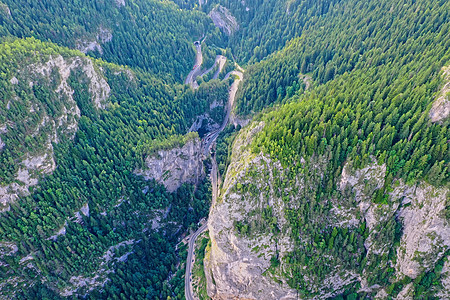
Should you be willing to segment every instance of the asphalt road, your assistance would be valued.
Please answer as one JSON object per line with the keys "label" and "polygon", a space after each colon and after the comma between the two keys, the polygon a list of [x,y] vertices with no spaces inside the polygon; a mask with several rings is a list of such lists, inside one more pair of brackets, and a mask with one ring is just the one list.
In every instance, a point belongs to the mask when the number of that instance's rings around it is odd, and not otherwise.
{"label": "asphalt road", "polygon": [[215,67],[216,63],[220,66],[219,67],[213,76],[213,79],[217,79],[223,68],[227,60],[227,58],[221,55],[220,55],[216,58]]}
{"label": "asphalt road", "polygon": [[201,66],[203,62],[203,60],[201,48],[201,42],[197,41],[195,45],[196,47],[196,53],[195,64],[193,69],[188,75],[186,79],[185,84],[191,85],[190,86],[195,89],[198,88],[198,84],[195,82],[195,78],[200,75],[201,71]]}
{"label": "asphalt road", "polygon": [[[220,128],[210,133],[203,138],[203,149],[205,156],[211,150],[211,146],[229,122],[230,116],[238,86],[243,77],[243,69],[239,67],[240,71],[234,71],[230,72],[226,75],[225,80],[231,75],[237,75],[238,78],[234,81],[229,91],[229,95],[226,115]],[[192,270],[194,259],[194,248],[197,237],[202,233],[207,230],[207,221],[190,237],[189,243],[185,277],[185,296],[186,300],[194,300],[192,284]],[[199,76],[202,60],[201,47],[199,42],[196,46],[197,50],[196,62],[196,67],[191,71],[186,79],[186,84],[188,84],[195,89],[198,85],[196,86],[195,78]],[[212,205],[214,204],[218,195],[217,177],[217,164],[214,157],[212,157],[213,161],[213,167],[211,171],[211,179],[213,188]],[[219,63],[219,71],[217,75],[221,70],[227,58],[216,57],[216,63]],[[218,78],[215,74],[214,78]]]}
{"label": "asphalt road", "polygon": [[191,278],[192,278],[192,268],[194,260],[194,247],[196,238],[207,229],[207,222],[205,222],[205,224],[200,227],[191,237],[189,241],[189,245],[188,252],[186,267],[185,280],[185,296],[186,300],[194,300]]}
{"label": "asphalt road", "polygon": [[[230,73],[238,76],[238,79],[235,80],[232,85],[229,92],[229,97],[227,107],[227,113],[225,117],[221,127],[217,130],[212,132],[205,136],[203,140],[204,148],[203,150],[205,155],[210,151],[211,146],[218,136],[223,130],[226,126],[228,122],[238,85],[242,79],[243,75],[242,72],[234,71]],[[192,236],[189,241],[188,255],[186,264],[185,285],[185,294],[186,300],[194,300],[191,278],[192,278],[191,274],[192,270],[194,254],[193,253],[194,251],[195,241],[198,236],[207,229],[207,222],[197,230]],[[218,191],[217,188],[217,164],[215,161],[215,157],[213,157],[213,167],[211,171],[211,175],[213,190],[213,205],[216,200]]]}
{"label": "asphalt road", "polygon": [[235,75],[239,77],[233,83],[229,91],[229,96],[226,110],[226,115],[220,128],[210,133],[204,137],[203,141],[204,147],[203,151],[205,156],[210,150],[211,146],[218,136],[224,129],[228,123],[238,87],[243,77],[243,73],[238,71],[233,71],[228,73],[224,80],[228,79],[229,75]]}
{"label": "asphalt road", "polygon": [[[219,66],[218,70],[215,73],[213,79],[217,79],[217,78],[223,67],[226,61],[226,57],[225,57],[221,55],[217,55],[214,63],[211,67],[203,72],[199,75],[198,76],[202,77],[206,75],[212,71],[217,65]],[[217,73],[217,77],[216,75]]]}

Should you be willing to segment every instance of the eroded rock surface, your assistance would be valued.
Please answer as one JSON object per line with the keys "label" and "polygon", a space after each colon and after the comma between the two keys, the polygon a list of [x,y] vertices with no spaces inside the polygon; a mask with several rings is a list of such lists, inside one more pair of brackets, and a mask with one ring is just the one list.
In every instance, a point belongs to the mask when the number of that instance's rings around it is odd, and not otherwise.
{"label": "eroded rock surface", "polygon": [[[220,128],[220,125],[213,120],[208,113],[204,113],[206,114],[199,115],[195,120],[191,126],[189,130],[191,132],[198,132],[200,128],[205,128],[203,129],[207,132],[211,132]],[[218,105],[212,108],[214,109],[214,108],[220,106]]]}
{"label": "eroded rock surface", "polygon": [[[94,105],[101,110],[106,107],[110,91],[110,87],[100,72],[94,66],[92,60],[86,57],[75,57],[63,58],[60,54],[58,56],[50,56],[46,62],[25,66],[19,73],[10,80],[11,85],[16,85],[22,80],[28,80],[28,86],[32,89],[35,84],[39,86],[43,82],[50,82],[49,85],[55,87],[52,91],[61,103],[61,107],[54,106],[60,110],[58,114],[46,110],[42,103],[34,102],[25,102],[30,113],[35,113],[41,117],[35,128],[30,131],[30,137],[45,136],[45,144],[41,145],[35,144],[32,149],[24,153],[18,162],[18,166],[14,181],[8,184],[0,185],[0,210],[8,209],[8,203],[15,200],[21,195],[29,194],[29,187],[36,185],[41,177],[52,173],[57,168],[53,155],[53,143],[58,143],[63,139],[72,139],[78,128],[78,121],[80,117],[80,110],[73,96],[74,91],[70,86],[68,80],[73,70],[81,70],[88,80],[89,89]],[[0,125],[0,150],[4,149],[7,143],[3,135],[10,131],[14,131],[18,121],[14,122],[7,122]],[[21,122],[28,122],[29,118],[25,117]],[[17,95],[15,101],[21,100]]]}
{"label": "eroded rock surface", "polygon": [[11,12],[8,6],[2,2],[0,2],[0,13],[2,13],[8,17],[11,17]]}
{"label": "eroded rock surface", "polygon": [[444,85],[441,90],[441,91],[437,97],[434,101],[431,109],[429,113],[432,122],[439,122],[444,120],[448,118],[450,114],[450,66],[443,68]]}
{"label": "eroded rock surface", "polygon": [[125,4],[125,0],[115,0],[116,3],[118,7],[123,6],[125,6],[126,2]]}
{"label": "eroded rock surface", "polygon": [[[99,27],[97,34],[92,38],[81,39],[77,41],[76,49],[82,51],[80,52],[86,53],[90,51],[97,51],[101,54],[103,54],[102,44],[104,44],[111,41],[112,39],[112,34],[111,30],[101,27]],[[116,4],[119,6],[124,6],[125,4],[125,0],[116,0]]]}
{"label": "eroded rock surface", "polygon": [[[75,69],[80,68],[89,80],[89,91],[96,108],[106,108],[106,101],[110,94],[111,89],[107,82],[99,71],[95,68],[92,60],[86,57],[63,58],[60,54],[58,56],[50,58],[46,64],[31,66],[38,73],[49,78],[54,70],[58,71],[61,79],[59,84],[55,92],[59,93],[63,93],[68,97],[71,102],[76,103],[73,99],[73,90],[68,83],[68,79],[71,73]],[[75,110],[79,108],[73,105]]]}
{"label": "eroded rock surface", "polygon": [[287,286],[286,282],[277,283],[269,276],[262,275],[270,267],[270,259],[278,251],[280,256],[291,250],[292,244],[289,239],[289,230],[282,238],[277,238],[269,232],[262,232],[251,237],[245,237],[240,235],[235,231],[234,224],[245,220],[249,213],[261,210],[268,206],[272,207],[278,221],[278,225],[282,231],[286,229],[287,222],[284,215],[284,205],[281,199],[271,197],[262,201],[258,198],[246,198],[233,189],[239,185],[254,184],[268,187],[261,190],[261,197],[267,193],[271,193],[270,180],[267,186],[263,180],[255,182],[245,176],[248,170],[255,167],[264,172],[270,173],[274,163],[268,158],[262,155],[253,155],[246,147],[251,140],[252,136],[261,130],[265,124],[261,123],[246,129],[246,133],[239,136],[233,146],[233,157],[224,184],[222,192],[216,204],[211,211],[208,224],[211,240],[211,250],[206,257],[205,267],[207,279],[208,295],[216,299],[296,299],[296,292]]}
{"label": "eroded rock surface", "polygon": [[[208,284],[208,295],[215,299],[296,299],[296,291],[287,286],[286,277],[279,275],[289,270],[287,263],[283,258],[292,251],[294,245],[290,238],[290,227],[286,215],[286,206],[295,207],[302,195],[295,196],[287,203],[276,192],[276,182],[285,182],[284,171],[279,162],[267,155],[252,153],[249,148],[253,137],[263,128],[264,123],[253,123],[238,135],[233,145],[231,161],[216,204],[211,209],[208,225],[211,241],[211,248],[205,257],[205,272]],[[373,157],[373,162],[361,169],[353,169],[350,162],[344,165],[338,185],[338,190],[345,198],[340,200],[330,199],[331,209],[326,219],[329,227],[352,228],[368,227],[363,247],[367,266],[372,262],[382,261],[375,268],[349,269],[337,264],[332,272],[318,283],[305,272],[304,278],[310,285],[311,299],[321,299],[335,296],[344,290],[347,285],[361,284],[360,292],[372,293],[378,299],[384,299],[389,296],[381,285],[370,283],[375,276],[387,268],[395,268],[394,282],[407,276],[414,280],[418,275],[432,270],[450,247],[450,225],[445,216],[446,200],[449,189],[445,187],[437,188],[423,181],[411,186],[395,178],[392,183],[386,184],[386,164],[379,164]],[[249,232],[246,224],[254,224],[255,216],[261,216],[266,208],[270,210],[279,230],[277,235],[273,234],[269,219],[265,227]],[[398,222],[403,228],[399,240],[395,260],[379,259],[387,256],[394,247],[393,229],[385,231],[385,227],[394,228]],[[324,172],[328,163],[326,156],[312,159],[308,169],[313,169],[318,176]],[[297,195],[311,183],[299,174],[296,180]],[[398,299],[410,299],[414,292],[413,286],[405,286],[398,295]],[[279,272],[269,272],[273,256],[278,257],[280,263]],[[378,191],[385,191],[381,200],[376,197]],[[443,276],[442,283],[447,285],[448,277]],[[443,271],[448,272],[448,262]],[[306,162],[302,160],[293,164]],[[294,188],[290,185],[284,189]]]}
{"label": "eroded rock surface", "polygon": [[179,188],[183,183],[196,183],[205,176],[205,173],[203,165],[202,146],[201,140],[198,138],[187,141],[185,145],[179,148],[175,148],[167,150],[159,150],[156,155],[147,157],[145,161],[145,168],[135,170],[135,174],[143,176],[146,180],[153,179],[164,185],[169,192],[172,192]]}
{"label": "eroded rock surface", "polygon": [[[369,259],[375,256],[387,255],[390,249],[394,246],[392,241],[380,241],[379,236],[380,227],[385,226],[389,220],[398,219],[402,224],[402,234],[397,252],[396,262],[395,266],[397,279],[402,279],[407,276],[413,279],[422,273],[433,269],[436,263],[450,247],[450,223],[445,217],[446,196],[449,191],[448,188],[437,188],[423,182],[410,186],[405,184],[400,180],[394,181],[391,185],[391,190],[385,203],[373,203],[374,192],[385,185],[386,165],[378,165],[376,162],[362,169],[350,172],[348,164],[344,167],[341,178],[341,189],[351,186],[358,204],[359,213],[363,216],[370,232],[365,242],[366,255]],[[361,281],[362,290],[371,290],[365,283],[364,277],[369,276],[368,271],[364,270]],[[400,299],[407,299],[412,292],[405,288],[399,295]],[[355,211],[349,215],[357,216]]]}
{"label": "eroded rock surface", "polygon": [[427,184],[420,184],[415,187],[414,193],[402,194],[404,198],[403,203],[407,203],[410,205],[400,208],[398,215],[403,224],[403,234],[401,238],[400,246],[397,252],[397,260],[396,269],[399,277],[407,276],[414,279],[422,272],[430,270],[450,246],[450,221],[445,219],[444,215],[448,190],[435,188]]}
{"label": "eroded rock surface", "polygon": [[224,32],[225,34],[230,35],[234,33],[235,31],[239,30],[239,25],[237,22],[236,18],[230,13],[228,9],[220,5],[217,5],[217,6],[213,8],[209,14],[214,24]]}

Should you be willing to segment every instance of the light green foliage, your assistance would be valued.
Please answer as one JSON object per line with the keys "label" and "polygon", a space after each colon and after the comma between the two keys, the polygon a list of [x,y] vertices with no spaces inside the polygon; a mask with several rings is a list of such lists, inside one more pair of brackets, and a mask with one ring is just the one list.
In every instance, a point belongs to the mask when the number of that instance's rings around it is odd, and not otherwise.
{"label": "light green foliage", "polygon": [[[301,36],[290,41],[283,50],[269,57],[260,63],[252,64],[247,67],[242,89],[238,90],[237,101],[238,112],[245,115],[257,112],[268,106],[281,101],[290,87],[300,91],[301,81],[298,74],[310,74],[315,82],[324,83],[339,75],[359,70],[371,79],[364,86],[378,85],[381,92],[385,86],[383,95],[366,88],[361,97],[368,99],[372,97],[385,97],[390,93],[390,103],[385,108],[392,104],[396,106],[410,93],[403,93],[413,81],[423,89],[409,90],[416,99],[417,105],[422,105],[424,92],[436,92],[437,82],[433,82],[442,66],[448,63],[449,35],[450,30],[448,21],[450,7],[447,1],[416,1],[396,2],[385,0],[376,3],[356,0],[347,0],[334,3],[332,9],[329,1],[320,1],[311,6],[315,8],[323,6],[319,11],[324,13],[324,17],[312,17],[307,19],[305,26],[295,30],[291,27],[285,28],[296,32],[293,37]],[[310,7],[306,2],[292,1],[291,6],[307,14]],[[360,87],[355,80],[352,85],[347,86],[346,92],[351,95],[354,89],[358,90]],[[393,80],[403,82],[394,88],[389,88]],[[273,15],[266,13],[261,13],[260,18],[269,18]],[[399,110],[397,117],[394,113],[391,118],[399,118],[405,115]],[[273,10],[280,9],[269,1],[263,1],[273,6]],[[270,45],[264,45],[263,50],[269,51]],[[285,18],[298,18],[292,15]],[[392,77],[382,75],[392,74]],[[277,91],[282,93],[280,98]],[[248,52],[246,48],[241,49]]]}

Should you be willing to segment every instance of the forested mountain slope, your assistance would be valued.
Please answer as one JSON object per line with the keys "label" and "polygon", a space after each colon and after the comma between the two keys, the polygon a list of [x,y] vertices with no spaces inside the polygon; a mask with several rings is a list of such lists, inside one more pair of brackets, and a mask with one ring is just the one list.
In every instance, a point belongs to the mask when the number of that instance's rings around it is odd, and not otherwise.
{"label": "forested mountain slope", "polygon": [[[317,84],[322,84],[339,75],[356,70],[368,71],[374,68],[394,69],[406,75],[407,68],[420,77],[419,82],[427,81],[438,73],[448,60],[449,38],[449,3],[445,1],[406,1],[394,2],[387,0],[377,2],[343,1],[335,5],[326,18],[319,18],[311,22],[309,28],[304,30],[301,37],[293,40],[280,52],[260,63],[249,66],[238,96],[238,111],[243,114],[248,114],[280,101],[287,95],[289,97],[303,85],[299,74],[309,74]],[[389,85],[390,81],[384,83]]]}
{"label": "forested mountain slope", "polygon": [[[166,280],[177,262],[174,248],[180,233],[189,225],[207,213],[208,187],[201,184],[194,193],[193,185],[186,185],[171,194],[155,182],[148,182],[133,174],[136,167],[141,165],[155,139],[162,140],[171,135],[185,133],[194,119],[208,104],[197,99],[190,89],[181,85],[169,86],[151,75],[87,57],[80,52],[32,39],[17,40],[0,44],[2,79],[2,94],[0,114],[2,148],[0,149],[2,214],[0,222],[1,246],[1,298],[39,298],[89,294],[94,298],[123,294],[129,297],[148,296],[152,298],[164,295],[175,297],[182,295],[182,286]],[[191,214],[186,213],[191,206]]]}
{"label": "forested mountain slope", "polygon": [[[311,19],[310,25],[303,28],[302,36],[291,41],[284,49],[261,62],[247,67],[236,112],[247,115],[263,110],[243,132],[236,138],[219,200],[211,211],[209,222],[211,241],[207,270],[209,295],[227,299],[231,297],[281,299],[343,297],[353,299],[357,297],[410,299],[431,297],[446,298],[449,294],[448,276],[450,240],[449,163],[450,159],[448,122],[449,106],[448,91],[450,56],[449,3],[444,1],[341,1],[323,18]],[[313,83],[306,92],[305,75],[312,77]]]}
{"label": "forested mountain slope", "polygon": [[[212,236],[232,260],[240,256],[227,244],[237,236],[236,246],[249,243],[247,250],[256,253],[238,258],[252,261],[252,255],[260,257],[264,253],[266,261],[261,267],[267,276],[286,281],[292,289],[299,288],[304,297],[333,295],[344,290],[377,293],[384,287],[393,296],[414,278],[410,293],[415,290],[417,295],[434,295],[440,289],[427,290],[433,280],[441,287],[439,275],[450,245],[448,166],[449,159],[448,140],[448,120],[441,124],[431,122],[429,115],[430,103],[433,99],[433,88],[421,107],[417,105],[420,90],[427,91],[426,85],[418,85],[410,97],[401,98],[401,102],[363,97],[368,87],[375,94],[383,94],[380,84],[365,85],[380,75],[375,70],[371,73],[355,72],[332,81],[312,93],[256,119],[254,123],[260,131],[248,147],[243,142],[251,139],[243,134],[239,148],[247,147],[249,152],[234,150],[235,161],[227,171],[223,192],[223,203],[218,204],[210,217]],[[397,90],[403,81],[397,78],[387,89]],[[224,278],[239,278],[243,274],[231,273]],[[216,270],[215,282],[224,274]],[[217,267],[231,262],[219,260]],[[344,269],[352,273],[336,275]],[[271,223],[270,231],[263,224]],[[232,224],[227,228],[217,224]],[[384,109],[382,103],[391,103]],[[367,289],[375,284],[381,287]],[[212,256],[225,257],[213,252]],[[243,292],[242,285],[236,289]],[[255,285],[250,290],[259,290]]]}
{"label": "forested mountain slope", "polygon": [[207,2],[202,6],[202,10],[208,13],[213,9],[219,5],[227,9],[231,15],[235,18],[239,26],[239,30],[230,35],[228,39],[229,44],[233,49],[236,56],[239,61],[249,62],[256,62],[264,58],[274,52],[283,48],[287,42],[294,38],[299,36],[313,24],[322,20],[328,19],[336,7],[341,2],[346,2],[340,0],[336,1],[322,0],[316,1],[294,0],[277,0],[273,1],[259,0],[234,1],[226,0],[213,0]]}
{"label": "forested mountain slope", "polygon": [[[450,203],[449,199],[450,3],[443,0],[394,1],[224,0],[104,0],[100,1],[0,0],[0,299],[90,298],[95,299],[183,299],[183,252],[179,238],[208,214],[212,189],[206,175],[209,168],[204,146],[220,135],[211,160],[218,163],[220,193],[207,221],[211,243],[207,245],[204,264],[209,296],[221,299],[403,298],[449,298]],[[244,128],[229,126],[221,133],[216,131],[224,119],[234,67],[244,73],[233,112],[251,123]],[[200,85],[197,90],[183,84],[189,71],[211,71],[201,78],[191,78]],[[218,66],[212,66],[217,57],[226,61],[223,72],[212,79]],[[203,65],[194,60],[201,46]]]}
{"label": "forested mountain slope", "polygon": [[[223,118],[223,93],[229,81],[204,84],[196,92],[182,84],[194,61],[195,48],[191,42],[208,37],[210,46],[220,43],[221,33],[206,15],[197,11],[183,11],[170,1],[5,1],[0,2],[0,66],[1,70],[0,133],[0,298],[36,299],[74,297],[107,298],[112,297],[181,299],[183,295],[183,271],[179,264],[184,251],[177,248],[180,236],[208,212],[210,193],[197,134],[185,135],[199,115],[210,114],[217,123]],[[186,146],[195,145],[194,151],[182,154],[181,161],[197,160],[195,180],[180,179],[170,194],[164,186],[147,176],[140,176],[138,170],[152,173],[146,163],[166,149]],[[205,49],[206,63],[214,59],[214,51]],[[175,160],[171,152],[167,150],[168,160]],[[164,178],[170,175],[164,169]],[[190,176],[188,169],[183,176]],[[211,109],[213,102],[217,108]]]}
{"label": "forested mountain slope", "polygon": [[44,41],[50,40],[55,43],[85,52],[93,52],[97,56],[111,62],[132,67],[138,67],[146,71],[181,82],[190,69],[195,53],[191,46],[192,42],[208,35],[212,41],[218,41],[219,34],[208,17],[197,11],[181,11],[172,1],[147,0],[119,1],[115,0],[95,1],[84,0],[80,1],[47,0],[43,1],[3,0],[0,5],[4,8],[0,13],[0,36],[34,37]]}

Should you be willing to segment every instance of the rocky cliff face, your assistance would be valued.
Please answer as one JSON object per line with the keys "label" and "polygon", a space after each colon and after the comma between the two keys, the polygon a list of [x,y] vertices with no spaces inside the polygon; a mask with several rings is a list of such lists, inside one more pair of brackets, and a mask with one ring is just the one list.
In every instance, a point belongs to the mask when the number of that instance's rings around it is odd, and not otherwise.
{"label": "rocky cliff face", "polygon": [[239,25],[237,22],[236,18],[230,13],[228,9],[220,5],[217,5],[217,6],[213,8],[209,14],[214,24],[223,31],[226,35],[231,35],[238,30],[239,30]]}
{"label": "rocky cliff face", "polygon": [[[111,30],[99,26],[97,33],[92,35],[91,37],[86,38],[77,40],[76,49],[82,51],[80,52],[86,53],[90,51],[97,51],[101,54],[103,54],[103,50],[102,45],[111,41],[113,36]],[[119,6],[124,6],[126,1],[120,0],[115,2]]]}
{"label": "rocky cliff face", "polygon": [[450,246],[450,225],[444,214],[448,189],[437,189],[427,184],[423,183],[412,187],[406,187],[401,185],[392,192],[391,196],[402,200],[403,207],[398,210],[398,216],[403,224],[403,233],[398,250],[396,269],[397,273],[400,278],[407,276],[414,279],[422,272],[430,270]]}
{"label": "rocky cliff face", "polygon": [[[217,203],[211,210],[208,226],[211,239],[211,251],[206,255],[205,272],[208,282],[208,295],[215,299],[297,299],[296,291],[286,283],[290,276],[288,256],[295,246],[291,238],[292,227],[287,218],[288,209],[300,203],[303,192],[311,184],[310,175],[298,174],[293,185],[286,185],[280,189],[280,183],[287,181],[286,173],[277,160],[263,154],[253,155],[247,145],[264,125],[254,123],[241,132],[233,145],[232,159]],[[366,263],[363,269],[345,267],[331,256],[329,261],[334,264],[332,272],[319,281],[305,270],[303,276],[311,295],[302,298],[322,299],[339,294],[349,285],[360,284],[360,290],[382,299],[388,296],[383,285],[373,283],[376,276],[387,269],[393,269],[392,284],[407,277],[414,279],[425,272],[433,271],[438,260],[445,256],[450,246],[450,222],[445,216],[448,188],[437,188],[423,182],[410,186],[394,178],[382,203],[375,201],[375,196],[386,184],[386,166],[375,161],[362,169],[354,170],[348,162],[342,170],[338,188],[344,198],[329,200],[329,211],[324,215],[326,227],[356,229],[363,226],[368,228],[362,251]],[[314,165],[314,172],[319,178],[325,171],[328,162],[326,156],[319,158],[313,158],[309,166]],[[383,229],[397,223],[401,224],[402,231],[398,241]],[[412,284],[404,287],[398,295],[398,299],[411,299],[414,289]],[[282,196],[293,190],[295,194],[287,201]],[[388,260],[391,249],[396,249],[396,254]],[[444,288],[449,277],[442,276]],[[280,266],[272,267],[277,260]],[[300,237],[307,242],[308,236]]]}
{"label": "rocky cliff face", "polygon": [[450,113],[450,66],[443,68],[444,85],[441,90],[436,99],[433,103],[432,107],[429,113],[432,122],[441,122],[449,117]]}
{"label": "rocky cliff face", "polygon": [[[74,70],[80,70],[87,78],[92,101],[96,107],[100,109],[105,108],[107,99],[110,93],[110,87],[100,72],[94,65],[91,59],[84,57],[64,57],[59,56],[50,56],[46,62],[26,65],[9,80],[13,91],[11,97],[3,99],[6,103],[7,110],[11,109],[12,105],[21,105],[30,113],[19,116],[9,116],[4,124],[0,124],[0,151],[20,152],[15,163],[17,167],[14,180],[10,180],[10,184],[0,184],[0,209],[8,209],[8,203],[15,200],[20,194],[29,194],[29,187],[36,185],[40,177],[50,174],[55,170],[56,164],[53,155],[53,143],[58,143],[65,140],[73,138],[78,128],[78,121],[80,117],[80,109],[73,97],[74,92],[69,83],[69,77]],[[25,141],[33,139],[40,142],[32,143],[24,150],[18,149],[23,145],[13,144],[14,135],[8,135],[24,125],[27,129]],[[28,94],[39,96],[42,92],[42,88],[46,88],[45,100],[39,99],[33,100],[22,98],[21,89],[26,90]],[[48,105],[44,101],[53,101],[52,106]]]}
{"label": "rocky cliff face", "polygon": [[[110,94],[111,89],[99,70],[97,70],[93,63],[92,59],[85,57],[64,58],[60,55],[55,57],[51,57],[46,63],[42,64],[32,65],[30,68],[32,72],[42,75],[45,78],[51,78],[53,72],[58,72],[59,78],[59,84],[54,91],[58,94],[61,94],[67,96],[70,103],[74,106],[76,106],[73,96],[74,90],[69,86],[68,81],[72,71],[79,69],[85,74],[89,81],[89,90],[92,100],[96,107],[102,109],[106,107],[106,101]],[[33,85],[33,81],[28,84]]]}
{"label": "rocky cliff face", "polygon": [[1,2],[0,3],[0,14],[2,14],[7,17],[11,17],[11,12],[8,6],[5,4]]}
{"label": "rocky cliff face", "polygon": [[[388,262],[395,267],[395,276],[397,280],[403,279],[407,276],[414,280],[418,275],[433,269],[437,261],[441,259],[450,246],[450,222],[445,216],[446,197],[449,192],[449,188],[436,188],[424,182],[411,186],[406,185],[401,181],[394,181],[386,201],[382,203],[373,203],[373,194],[385,184],[386,166],[375,163],[360,170],[350,172],[350,168],[347,164],[343,170],[340,184],[341,190],[350,186],[355,194],[355,199],[358,205],[354,210],[344,213],[344,218],[350,217],[358,223],[365,220],[370,232],[364,244],[367,252],[366,257],[370,260],[378,256],[387,255],[394,244],[393,240],[381,240],[379,236],[380,230],[391,220],[397,219],[402,225],[402,233],[394,261]],[[376,286],[369,287],[365,277],[370,276],[369,271],[365,269],[360,276],[361,289],[369,291],[380,289]],[[407,290],[412,287],[405,287],[404,292],[398,295],[399,299],[403,298],[409,299]],[[379,290],[378,295],[383,299],[383,290]],[[363,218],[357,221],[357,214],[361,214]],[[373,273],[380,272],[377,268]]]}
{"label": "rocky cliff face", "polygon": [[[283,279],[274,280],[271,275],[263,273],[270,267],[270,259],[277,253],[282,256],[291,249],[292,245],[289,240],[289,229],[284,214],[284,205],[280,198],[274,197],[273,180],[265,182],[263,178],[255,182],[247,173],[256,170],[269,175],[273,179],[272,169],[281,167],[264,155],[253,155],[246,146],[251,140],[253,136],[263,128],[264,124],[260,123],[247,128],[236,140],[233,147],[233,155],[223,187],[217,203],[211,210],[208,224],[211,240],[211,252],[206,256],[205,273],[208,279],[208,294],[215,299],[296,299],[296,292],[287,286]],[[259,213],[268,207],[272,207],[274,216],[278,221],[278,226],[287,233],[278,239],[269,231],[262,230],[259,234],[249,237],[238,234],[235,228],[235,223],[244,221],[254,215]],[[260,189],[259,197],[255,198],[248,197],[242,193],[242,185],[254,184],[256,188]]]}
{"label": "rocky cliff face", "polygon": [[188,141],[181,147],[168,150],[159,150],[156,155],[147,157],[145,160],[145,168],[135,170],[135,174],[143,176],[147,180],[153,179],[165,186],[168,191],[172,192],[179,188],[184,183],[196,183],[206,175],[203,166],[202,144],[200,138],[196,138]]}

